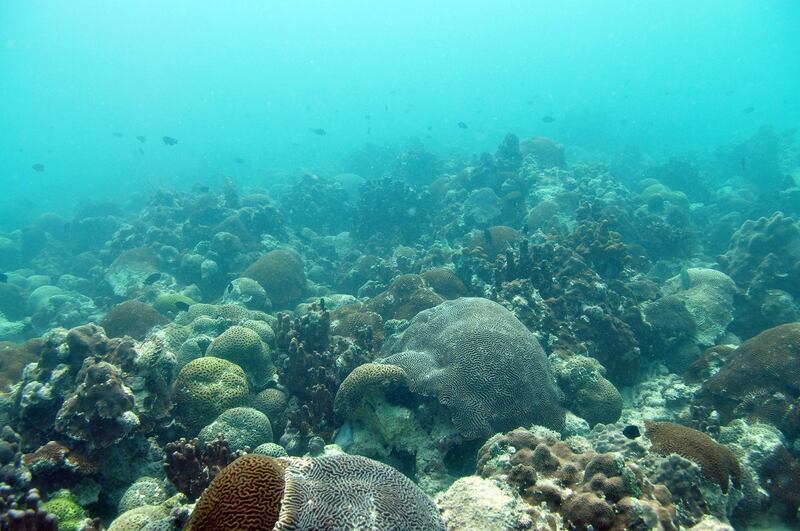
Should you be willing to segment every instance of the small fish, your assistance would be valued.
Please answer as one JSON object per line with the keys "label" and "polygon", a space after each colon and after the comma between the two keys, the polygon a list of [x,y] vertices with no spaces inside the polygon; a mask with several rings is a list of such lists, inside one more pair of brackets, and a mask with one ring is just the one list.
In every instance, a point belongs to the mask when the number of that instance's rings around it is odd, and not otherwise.
{"label": "small fish", "polygon": [[552,123],[556,120],[555,119],[553,116],[549,115],[544,115],[546,116],[542,117],[542,122],[547,123]]}
{"label": "small fish", "polygon": [[8,278],[7,274],[3,273],[0,273],[0,283],[7,283],[8,279]]}
{"label": "small fish", "polygon": [[234,160],[235,163],[240,164],[244,164],[245,162],[245,160],[239,157],[236,157]]}
{"label": "small fish", "polygon": [[634,439],[638,438],[641,434],[640,429],[635,425],[626,425],[623,431],[623,435],[629,439]]}
{"label": "small fish", "polygon": [[468,125],[465,122],[461,121],[462,122],[458,122],[457,126],[462,129],[468,129]]}
{"label": "small fish", "polygon": [[691,287],[691,279],[689,275],[688,270],[684,268],[680,273],[680,280],[682,289],[687,290]]}
{"label": "small fish", "polygon": [[161,272],[157,272],[152,274],[145,278],[144,283],[144,285],[151,285],[158,281],[161,277]]}
{"label": "small fish", "polygon": [[371,115],[369,114],[365,114],[364,118],[367,120],[370,120],[371,119]]}
{"label": "small fish", "polygon": [[428,125],[430,126],[427,126],[427,131],[432,131],[432,126]]}
{"label": "small fish", "polygon": [[174,138],[167,136],[163,136],[162,139],[164,143],[165,144],[169,146],[173,146],[177,144],[178,140]]}
{"label": "small fish", "polygon": [[315,134],[321,136],[323,136],[327,134],[326,130],[322,128],[313,128],[309,130]]}
{"label": "small fish", "polygon": [[39,172],[43,172],[45,169],[44,165],[41,163],[36,163],[31,166],[34,171]]}
{"label": "small fish", "polygon": [[188,311],[188,310],[190,306],[186,302],[180,301],[178,301],[174,303],[176,308],[180,311]]}
{"label": "small fish", "polygon": [[122,138],[124,136],[123,133],[116,131],[112,133],[114,137],[118,138]]}
{"label": "small fish", "polygon": [[755,107],[753,106],[748,106],[741,111],[742,114],[749,114],[754,112],[755,111]]}
{"label": "small fish", "polygon": [[144,155],[145,154],[144,150],[140,147],[138,150],[138,151],[140,155]]}
{"label": "small fish", "polygon": [[145,137],[141,135],[135,137],[141,143],[145,143],[146,141],[146,137]]}

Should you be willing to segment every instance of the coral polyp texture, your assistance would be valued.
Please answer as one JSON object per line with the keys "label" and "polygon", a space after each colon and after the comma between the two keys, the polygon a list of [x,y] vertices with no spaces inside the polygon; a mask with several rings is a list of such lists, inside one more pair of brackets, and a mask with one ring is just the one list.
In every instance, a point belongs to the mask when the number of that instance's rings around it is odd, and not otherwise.
{"label": "coral polyp texture", "polygon": [[694,429],[668,422],[653,422],[649,421],[645,423],[648,438],[652,441],[652,450],[664,454],[678,454],[697,463],[707,478],[711,481],[719,485],[723,492],[727,492],[729,485],[741,486],[741,474],[740,467],[737,457],[731,450],[715,441],[707,435]]}
{"label": "coral polyp texture", "polygon": [[515,426],[536,423],[558,429],[563,426],[564,418],[561,393],[556,384],[549,362],[537,340],[513,314],[495,302],[480,298],[459,298],[439,305],[416,315],[406,330],[385,348],[383,363],[400,367],[406,373],[411,391],[435,398],[449,410],[453,424],[464,437],[471,439],[488,436],[495,432]]}
{"label": "coral polyp texture", "polygon": [[209,356],[194,360],[182,368],[174,384],[174,399],[179,417],[192,427],[198,429],[221,413],[230,408],[242,405],[246,400],[249,390],[245,373],[239,366],[226,360]]}
{"label": "coral polyp texture", "polygon": [[252,264],[243,272],[241,276],[255,280],[263,287],[272,303],[279,307],[285,307],[291,302],[296,301],[303,295],[306,289],[306,278],[302,262],[296,254],[286,249],[276,249],[265,254]]}
{"label": "coral polyp texture", "polygon": [[437,508],[412,482],[390,467],[363,457],[343,455],[301,459],[277,458],[254,454],[240,457],[219,474],[200,498],[186,528],[190,531],[328,529],[359,530],[444,530]]}

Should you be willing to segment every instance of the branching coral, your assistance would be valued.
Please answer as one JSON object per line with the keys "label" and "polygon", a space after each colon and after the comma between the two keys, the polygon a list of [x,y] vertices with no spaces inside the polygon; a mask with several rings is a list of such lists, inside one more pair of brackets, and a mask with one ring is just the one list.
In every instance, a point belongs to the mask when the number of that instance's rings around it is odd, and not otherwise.
{"label": "branching coral", "polygon": [[221,470],[241,455],[241,452],[231,452],[227,441],[220,435],[213,441],[206,443],[196,438],[189,440],[184,438],[166,444],[164,450],[164,469],[169,480],[177,489],[191,499],[199,497]]}

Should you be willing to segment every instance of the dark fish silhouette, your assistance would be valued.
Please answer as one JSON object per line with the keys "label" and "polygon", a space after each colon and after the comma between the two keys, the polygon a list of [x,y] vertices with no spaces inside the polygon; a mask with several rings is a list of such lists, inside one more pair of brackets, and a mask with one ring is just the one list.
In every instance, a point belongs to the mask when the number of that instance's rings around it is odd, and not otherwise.
{"label": "dark fish silhouette", "polygon": [[144,150],[140,147],[138,150],[138,152],[141,154],[139,155],[144,155]]}
{"label": "dark fish silhouette", "polygon": [[753,106],[748,106],[741,111],[743,115],[744,114],[749,114],[755,111],[755,107]]}
{"label": "dark fish silhouette", "polygon": [[546,116],[542,117],[542,122],[547,123],[551,123],[555,121],[555,119],[553,116],[549,115],[544,115]]}
{"label": "dark fish silhouette", "polygon": [[634,425],[627,425],[623,430],[623,435],[629,439],[634,439],[638,438],[641,434],[640,430],[639,430],[638,426]]}
{"label": "dark fish silhouette", "polygon": [[116,131],[114,133],[113,131],[113,136],[117,138],[122,138],[124,136],[123,133]]}
{"label": "dark fish silhouette", "polygon": [[177,144],[178,140],[174,138],[168,136],[164,136],[162,139],[164,143],[165,144],[169,146],[173,146]]}
{"label": "dark fish silhouette", "polygon": [[365,119],[367,120],[371,119],[371,115],[369,114],[365,114]]}
{"label": "dark fish silhouette", "polygon": [[161,278],[161,273],[157,272],[152,274],[145,278],[144,283],[144,285],[151,285],[153,284]]}
{"label": "dark fish silhouette", "polygon": [[146,141],[146,137],[139,135],[140,136],[136,136],[136,139],[141,143],[147,142]]}
{"label": "dark fish silhouette", "polygon": [[40,163],[37,163],[32,165],[32,169],[35,171],[39,172],[43,172],[45,169],[44,165]]}
{"label": "dark fish silhouette", "polygon": [[326,130],[322,128],[313,128],[309,130],[315,134],[321,136],[323,136],[327,134]]}
{"label": "dark fish silhouette", "polygon": [[190,306],[186,302],[180,301],[178,301],[174,303],[176,308],[180,311],[188,311],[188,310]]}
{"label": "dark fish silhouette", "polygon": [[0,273],[0,283],[7,283],[8,278],[6,273]]}
{"label": "dark fish silhouette", "polygon": [[462,129],[468,129],[468,125],[465,122],[461,121],[462,122],[458,122],[457,126]]}
{"label": "dark fish silhouette", "polygon": [[245,162],[245,160],[239,157],[236,157],[234,160],[234,162],[240,164],[244,164]]}
{"label": "dark fish silhouette", "polygon": [[428,125],[430,126],[427,126],[427,131],[432,131],[432,126]]}

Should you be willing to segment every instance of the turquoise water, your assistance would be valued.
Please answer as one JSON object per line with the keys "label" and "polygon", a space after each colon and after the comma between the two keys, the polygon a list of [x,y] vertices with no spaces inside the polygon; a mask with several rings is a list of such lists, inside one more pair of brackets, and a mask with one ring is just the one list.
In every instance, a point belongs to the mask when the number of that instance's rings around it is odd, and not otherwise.
{"label": "turquoise water", "polygon": [[[4,188],[1,225],[11,226],[47,209],[70,213],[76,204],[101,197],[114,199],[162,185],[186,186],[193,182],[214,183],[229,175],[244,183],[267,183],[274,175],[299,169],[339,170],[343,159],[366,143],[402,145],[414,137],[436,152],[476,153],[493,149],[506,133],[550,136],[573,147],[571,157],[608,158],[631,145],[657,157],[707,149],[752,134],[764,123],[782,130],[800,124],[798,56],[800,52],[800,11],[794,2],[711,1],[505,2],[497,6],[482,2],[307,2],[167,2],[103,3],[79,0],[51,2],[4,2],[0,9],[0,117],[0,179]],[[180,141],[171,148],[160,141],[165,135]],[[45,164],[44,173],[30,169],[36,163]],[[325,128],[324,137],[308,131]]]}
{"label": "turquoise water", "polygon": [[0,531],[43,530],[240,531],[509,531],[513,529],[800,529],[800,3],[793,1],[638,1],[376,2],[7,0],[0,10]]}

